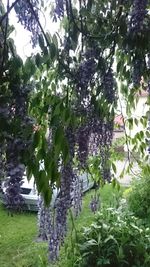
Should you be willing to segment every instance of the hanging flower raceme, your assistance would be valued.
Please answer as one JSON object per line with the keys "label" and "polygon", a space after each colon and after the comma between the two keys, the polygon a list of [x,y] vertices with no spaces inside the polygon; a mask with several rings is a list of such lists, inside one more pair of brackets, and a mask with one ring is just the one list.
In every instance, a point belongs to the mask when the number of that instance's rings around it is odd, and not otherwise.
{"label": "hanging flower raceme", "polygon": [[90,129],[87,124],[86,126],[85,124],[85,127],[84,125],[80,127],[79,128],[77,131],[77,138],[78,150],[78,154],[79,166],[84,168],[86,166],[86,162],[88,155],[89,140],[90,136]]}
{"label": "hanging flower raceme", "polygon": [[55,6],[53,18],[54,21],[57,21],[57,18],[60,19],[63,17],[64,17],[64,3],[65,5],[64,0],[55,0]]}
{"label": "hanging flower raceme", "polygon": [[38,37],[40,33],[40,30],[38,22],[39,18],[39,10],[38,6],[39,4],[39,0],[20,0],[15,6],[15,10],[19,21],[24,27],[26,29],[32,33],[31,38],[33,46],[33,47],[37,44],[38,40]]}
{"label": "hanging flower raceme", "polygon": [[6,162],[5,161],[5,145],[4,140],[0,140],[0,193],[2,189],[1,187],[3,180],[4,182],[5,176],[5,169],[6,171],[5,166]]}
{"label": "hanging flower raceme", "polygon": [[19,157],[20,159],[20,153],[22,149],[22,142],[19,141],[21,140],[10,140],[7,144],[6,160],[7,165],[6,166],[6,176],[7,178],[5,182],[5,186],[6,188],[4,197],[6,205],[9,210],[20,210],[24,204],[24,201],[22,196],[21,195],[21,186],[23,182],[23,177],[25,169],[24,165],[20,164]]}
{"label": "hanging flower raceme", "polygon": [[116,99],[115,96],[115,91],[116,91],[114,79],[113,74],[113,72],[111,68],[109,68],[105,73],[102,79],[102,83],[103,93],[105,97],[106,101],[107,99],[108,104],[114,103],[115,99]]}
{"label": "hanging flower raceme", "polygon": [[130,34],[135,34],[139,33],[143,31],[145,25],[144,24],[144,20],[146,16],[147,12],[147,5],[148,1],[146,0],[134,0],[133,3],[133,7],[132,9],[130,22],[129,26],[129,30]]}
{"label": "hanging flower raceme", "polygon": [[81,181],[78,175],[74,173],[74,176],[72,186],[72,205],[74,209],[74,213],[75,217],[77,217],[81,211],[82,207],[82,187],[83,189],[82,179]]}
{"label": "hanging flower raceme", "polygon": [[108,163],[108,162],[110,155],[110,149],[112,141],[113,135],[113,128],[114,124],[113,123],[113,118],[112,120],[108,120],[108,122],[103,121],[102,119],[100,120],[94,118],[92,122],[91,123],[92,129],[91,131],[92,133],[90,137],[89,144],[89,151],[90,155],[95,156],[99,155],[99,164],[101,172],[101,176],[103,179],[103,181],[107,181],[110,182],[111,180],[111,176],[110,167]]}
{"label": "hanging flower raceme", "polygon": [[147,67],[149,71],[150,69],[150,54],[148,54],[147,59]]}
{"label": "hanging flower raceme", "polygon": [[72,167],[70,163],[67,163],[63,168],[61,174],[61,183],[60,190],[56,205],[56,224],[58,237],[63,244],[64,236],[66,235],[66,231],[67,213],[68,210],[71,206],[71,187],[74,175],[73,172]]}
{"label": "hanging flower raceme", "polygon": [[67,214],[68,210],[71,206],[71,186],[73,178],[72,166],[69,163],[65,166],[64,166],[61,172],[61,184],[59,193],[55,202],[55,209],[52,216],[50,222],[49,220],[47,226],[48,232],[49,256],[50,261],[54,261],[58,259],[59,250],[61,245],[62,244],[63,244],[67,229]]}
{"label": "hanging flower raceme", "polygon": [[[6,180],[5,201],[8,208],[12,210],[20,210],[24,204],[23,198],[21,195],[21,186],[23,182],[23,176],[25,171],[25,167],[22,163],[22,156],[24,152],[28,150],[31,144],[33,120],[27,116],[28,101],[28,97],[31,90],[32,90],[32,86],[28,85],[22,86],[24,85],[16,85],[12,82],[10,85],[11,98],[12,102],[9,106],[9,111],[10,116],[9,121],[12,130],[8,136],[6,136]],[[21,130],[19,129],[16,127],[21,127]],[[27,136],[26,136],[25,132],[28,132]]]}
{"label": "hanging flower raceme", "polygon": [[47,227],[48,228],[47,222],[50,216],[50,214],[48,212],[47,208],[45,206],[44,201],[42,196],[40,196],[38,202],[38,227],[39,233],[38,238],[39,238],[43,241],[47,240],[48,238],[47,233],[48,235],[47,231]]}
{"label": "hanging flower raceme", "polygon": [[92,81],[94,75],[96,70],[96,64],[95,59],[94,57],[90,57],[92,58],[85,59],[80,65],[77,71],[76,80],[77,80],[77,84],[76,89],[77,93],[80,98],[80,101],[86,100],[88,97],[89,92],[88,91],[88,87]]}
{"label": "hanging flower raceme", "polygon": [[92,194],[90,204],[90,208],[93,213],[97,213],[95,212],[98,211],[100,207],[100,196],[99,195],[95,193],[94,197]]}

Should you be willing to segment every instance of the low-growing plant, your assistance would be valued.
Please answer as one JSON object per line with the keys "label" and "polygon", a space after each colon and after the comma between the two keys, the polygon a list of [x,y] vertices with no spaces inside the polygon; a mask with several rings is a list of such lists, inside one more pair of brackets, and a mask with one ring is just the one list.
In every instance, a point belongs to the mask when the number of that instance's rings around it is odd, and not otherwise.
{"label": "low-growing plant", "polygon": [[130,191],[128,195],[127,193],[127,200],[130,210],[134,212],[135,215],[141,218],[146,218],[150,217],[150,175],[148,176],[144,176],[143,174],[140,179],[136,179],[134,180]]}
{"label": "low-growing plant", "polygon": [[[104,210],[96,215],[92,224],[88,227],[82,229],[78,235],[78,241],[74,250],[75,255],[74,256],[74,263],[70,266],[77,267],[128,267],[126,266],[135,267],[150,267],[150,229],[146,228],[142,225],[140,220],[135,217],[127,212],[123,212],[122,207],[116,210],[113,208],[109,208]],[[69,256],[71,259],[71,250]]]}

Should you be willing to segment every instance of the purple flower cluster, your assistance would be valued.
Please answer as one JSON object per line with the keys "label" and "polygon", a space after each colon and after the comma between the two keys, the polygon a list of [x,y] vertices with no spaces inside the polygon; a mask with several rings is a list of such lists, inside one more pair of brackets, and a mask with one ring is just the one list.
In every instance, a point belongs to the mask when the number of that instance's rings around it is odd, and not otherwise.
{"label": "purple flower cluster", "polygon": [[113,134],[114,124],[113,120],[112,120],[105,123],[104,122],[103,126],[102,143],[100,149],[101,160],[102,176],[104,180],[110,182],[111,180],[111,176],[110,167],[108,161],[110,157],[110,149],[113,137]]}
{"label": "purple flower cluster", "polygon": [[75,145],[76,141],[75,138],[75,134],[73,128],[69,127],[66,129],[66,136],[69,147],[70,159],[72,160],[74,157],[75,149]]}
{"label": "purple flower cluster", "polygon": [[132,76],[133,84],[135,87],[140,85],[141,77],[141,70],[140,72],[141,66],[140,68],[141,64],[140,60],[135,60],[134,62]]}
{"label": "purple flower cluster", "polygon": [[[8,208],[12,210],[17,210],[21,209],[24,204],[23,199],[21,195],[21,185],[23,181],[23,177],[25,169],[24,164],[21,164],[22,160],[21,158],[24,151],[30,147],[33,123],[33,120],[27,116],[27,102],[29,93],[31,90],[32,86],[28,85],[24,86],[15,85],[13,82],[10,86],[10,89],[12,97],[11,102],[12,102],[9,106],[9,115],[10,113],[9,119],[12,131],[10,133],[6,138],[6,162],[5,166],[6,178],[7,178],[6,182],[5,201]],[[15,129],[19,126],[19,131]],[[25,133],[25,132],[27,132],[27,137]]]}
{"label": "purple flower cluster", "polygon": [[64,17],[64,0],[55,0],[55,6],[53,20],[57,22],[57,18],[62,19],[60,18]]}
{"label": "purple flower cluster", "polygon": [[101,171],[101,175],[104,181],[106,181],[110,182],[111,178],[111,174],[110,169],[108,162],[110,154],[109,153],[112,141],[113,135],[113,124],[114,126],[113,120],[108,120],[107,122],[102,119],[96,118],[94,114],[90,116],[93,116],[93,120],[91,117],[90,128],[91,126],[91,133],[89,141],[89,154],[93,156],[94,155],[95,156],[99,155],[99,164]]}
{"label": "purple flower cluster", "polygon": [[74,175],[73,172],[72,168],[71,163],[67,163],[62,169],[61,176],[61,185],[59,194],[56,205],[56,221],[57,233],[59,238],[61,242],[63,242],[65,234],[66,234],[66,228],[67,216],[67,212],[71,205],[71,187]]}
{"label": "purple flower cluster", "polygon": [[80,163],[80,167],[84,167],[83,168],[86,166],[86,162],[88,155],[89,138],[90,136],[90,129],[87,124],[86,126],[82,126],[78,129],[77,134],[78,153],[78,158]]}
{"label": "purple flower cluster", "polygon": [[77,71],[77,91],[82,98],[86,98],[87,94],[87,88],[90,83],[91,83],[96,70],[96,64],[94,56],[83,61],[80,65]]}
{"label": "purple flower cluster", "polygon": [[6,165],[5,158],[5,147],[4,140],[0,140],[1,141],[0,148],[0,193],[2,189],[1,188],[2,181],[5,179],[5,163]]}
{"label": "purple flower cluster", "polygon": [[130,24],[129,27],[129,31],[131,34],[136,33],[136,34],[141,32],[142,30],[143,32],[144,26],[144,20],[147,13],[147,9],[146,11],[148,1],[146,0],[134,0],[133,3],[133,8],[131,14]]}
{"label": "purple flower cluster", "polygon": [[[25,0],[21,0],[16,4],[15,9],[16,13],[20,23],[24,26],[24,28],[31,32],[32,34],[31,38],[32,40],[33,47],[37,44],[38,40],[38,38],[40,31],[39,25],[37,19],[39,19],[39,10],[38,8],[39,0],[30,0],[30,4]],[[33,12],[34,9],[34,14]],[[32,6],[32,8],[30,7]],[[31,6],[30,5],[31,3]]]}
{"label": "purple flower cluster", "polygon": [[38,220],[38,224],[39,234],[38,238],[39,238],[43,241],[48,241],[49,260],[52,262],[57,260],[58,258],[59,253],[59,249],[60,243],[59,245],[59,240],[57,232],[57,229],[55,225],[55,211],[51,209],[53,208],[51,207],[45,207],[44,201],[42,197],[40,195],[39,201]]}
{"label": "purple flower cluster", "polygon": [[53,224],[53,227],[51,229],[51,234],[49,240],[48,238],[48,243],[49,257],[49,261],[52,262],[53,262],[57,260],[59,256],[60,244],[58,236],[56,230],[55,226]]}
{"label": "purple flower cluster", "polygon": [[148,82],[147,92],[148,91],[150,97],[150,79]]}
{"label": "purple flower cluster", "polygon": [[3,119],[1,118],[5,119],[8,119],[10,114],[10,109],[7,107],[0,107],[0,118]]}
{"label": "purple flower cluster", "polygon": [[98,59],[100,55],[100,51],[101,53],[100,49],[93,44],[93,47],[92,45],[93,48],[88,48],[84,54],[83,55],[85,58],[87,60],[91,58],[96,59]]}
{"label": "purple flower cluster", "polygon": [[93,213],[95,213],[99,210],[100,206],[100,196],[97,194],[96,194],[93,196],[92,194],[90,204],[90,208]]}
{"label": "purple flower cluster", "polygon": [[115,99],[115,85],[114,80],[113,73],[111,68],[109,68],[104,75],[102,79],[103,95],[104,93],[105,99],[106,99],[108,103],[113,103]]}
{"label": "purple flower cluster", "polygon": [[150,54],[148,54],[147,67],[150,71]]}
{"label": "purple flower cluster", "polygon": [[73,195],[72,204],[74,209],[74,213],[75,217],[77,217],[81,211],[82,207],[82,189],[83,185],[82,184],[82,180],[81,182],[79,178],[75,173],[74,178],[72,185],[72,191]]}
{"label": "purple flower cluster", "polygon": [[47,223],[50,225],[51,224],[49,231],[48,237],[49,249],[49,260],[54,261],[58,258],[58,254],[59,250],[61,244],[63,244],[67,229],[67,212],[71,205],[71,187],[73,179],[73,175],[74,176],[71,163],[69,163],[62,167],[61,176],[61,184],[59,193],[57,198],[55,202],[55,209],[53,219],[53,225],[51,220]]}
{"label": "purple flower cluster", "polygon": [[4,196],[6,205],[9,210],[20,210],[22,207],[24,203],[23,197],[21,195],[21,186],[23,182],[23,177],[25,169],[24,165],[20,164],[19,158],[20,153],[20,149],[23,149],[14,141],[16,140],[10,140],[8,144],[7,142],[7,152],[6,157],[7,161],[6,168],[6,176],[7,178],[5,182],[6,191]]}
{"label": "purple flower cluster", "polygon": [[46,223],[48,215],[47,208],[45,206],[44,201],[42,197],[42,196],[39,197],[38,210],[38,227],[39,233],[38,238],[39,238],[43,241],[47,240],[48,239],[47,234],[47,225]]}

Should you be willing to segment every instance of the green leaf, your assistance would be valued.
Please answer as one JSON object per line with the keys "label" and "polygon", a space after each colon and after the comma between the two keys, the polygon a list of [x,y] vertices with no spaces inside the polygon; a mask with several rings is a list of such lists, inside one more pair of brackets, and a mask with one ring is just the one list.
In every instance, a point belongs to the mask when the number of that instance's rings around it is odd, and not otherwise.
{"label": "green leaf", "polygon": [[64,138],[62,144],[61,142],[61,147],[63,155],[63,159],[64,163],[67,163],[69,159],[69,148],[67,140]]}
{"label": "green leaf", "polygon": [[34,134],[33,139],[33,148],[34,148],[38,147],[40,143],[41,137],[40,131],[36,131]]}
{"label": "green leaf", "polygon": [[51,43],[49,48],[50,52],[50,56],[53,61],[56,56],[56,52],[57,53],[56,47],[54,43]]}
{"label": "green leaf", "polygon": [[33,59],[31,58],[27,58],[26,63],[25,61],[24,68],[23,77],[25,81],[28,81],[33,74],[35,73],[36,69],[35,63]]}
{"label": "green leaf", "polygon": [[55,145],[59,145],[60,144],[61,145],[64,140],[64,132],[62,127],[60,126],[56,129],[55,134],[55,135],[54,139]]}
{"label": "green leaf", "polygon": [[117,171],[116,166],[112,161],[111,165],[114,172],[116,174]]}
{"label": "green leaf", "polygon": [[51,187],[50,187],[46,189],[42,192],[43,194],[45,205],[48,207],[51,201],[52,195],[53,192]]}
{"label": "green leaf", "polygon": [[52,38],[53,42],[53,44],[54,44],[56,48],[58,48],[58,44],[57,35],[55,33]]}
{"label": "green leaf", "polygon": [[129,130],[132,130],[133,128],[133,118],[129,118],[128,121],[129,126]]}
{"label": "green leaf", "polygon": [[138,126],[138,122],[137,118],[134,118],[134,122],[136,125],[137,126]]}
{"label": "green leaf", "polygon": [[42,59],[39,53],[37,53],[35,57],[35,60],[37,67],[40,67],[42,62]]}
{"label": "green leaf", "polygon": [[42,191],[47,189],[47,184],[48,186],[47,181],[47,176],[45,170],[40,170],[39,172],[39,176],[37,177],[37,181],[39,189],[39,193],[42,192]]}
{"label": "green leaf", "polygon": [[43,50],[45,46],[44,39],[42,34],[40,34],[39,37],[39,45],[42,50]]}

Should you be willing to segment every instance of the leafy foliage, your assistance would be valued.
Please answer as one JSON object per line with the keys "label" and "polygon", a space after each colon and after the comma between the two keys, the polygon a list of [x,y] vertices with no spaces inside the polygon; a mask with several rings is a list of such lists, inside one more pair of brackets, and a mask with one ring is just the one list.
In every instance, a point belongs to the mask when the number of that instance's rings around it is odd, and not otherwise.
{"label": "leafy foliage", "polygon": [[150,263],[149,253],[150,251],[150,241],[149,239],[150,229],[143,226],[138,219],[126,211],[127,212],[123,212],[124,207],[118,209],[118,210],[111,208],[102,211],[96,215],[91,225],[81,230],[75,245],[74,252],[74,261],[72,266],[94,266],[92,267],[101,266],[121,267],[130,266],[139,266],[148,267]]}
{"label": "leafy foliage", "polygon": [[131,186],[131,189],[127,195],[127,199],[129,206],[132,212],[133,211],[135,215],[141,218],[145,219],[150,217],[150,198],[149,194],[150,186],[150,175],[142,175],[142,177],[138,178],[138,177],[134,179],[134,181]]}

